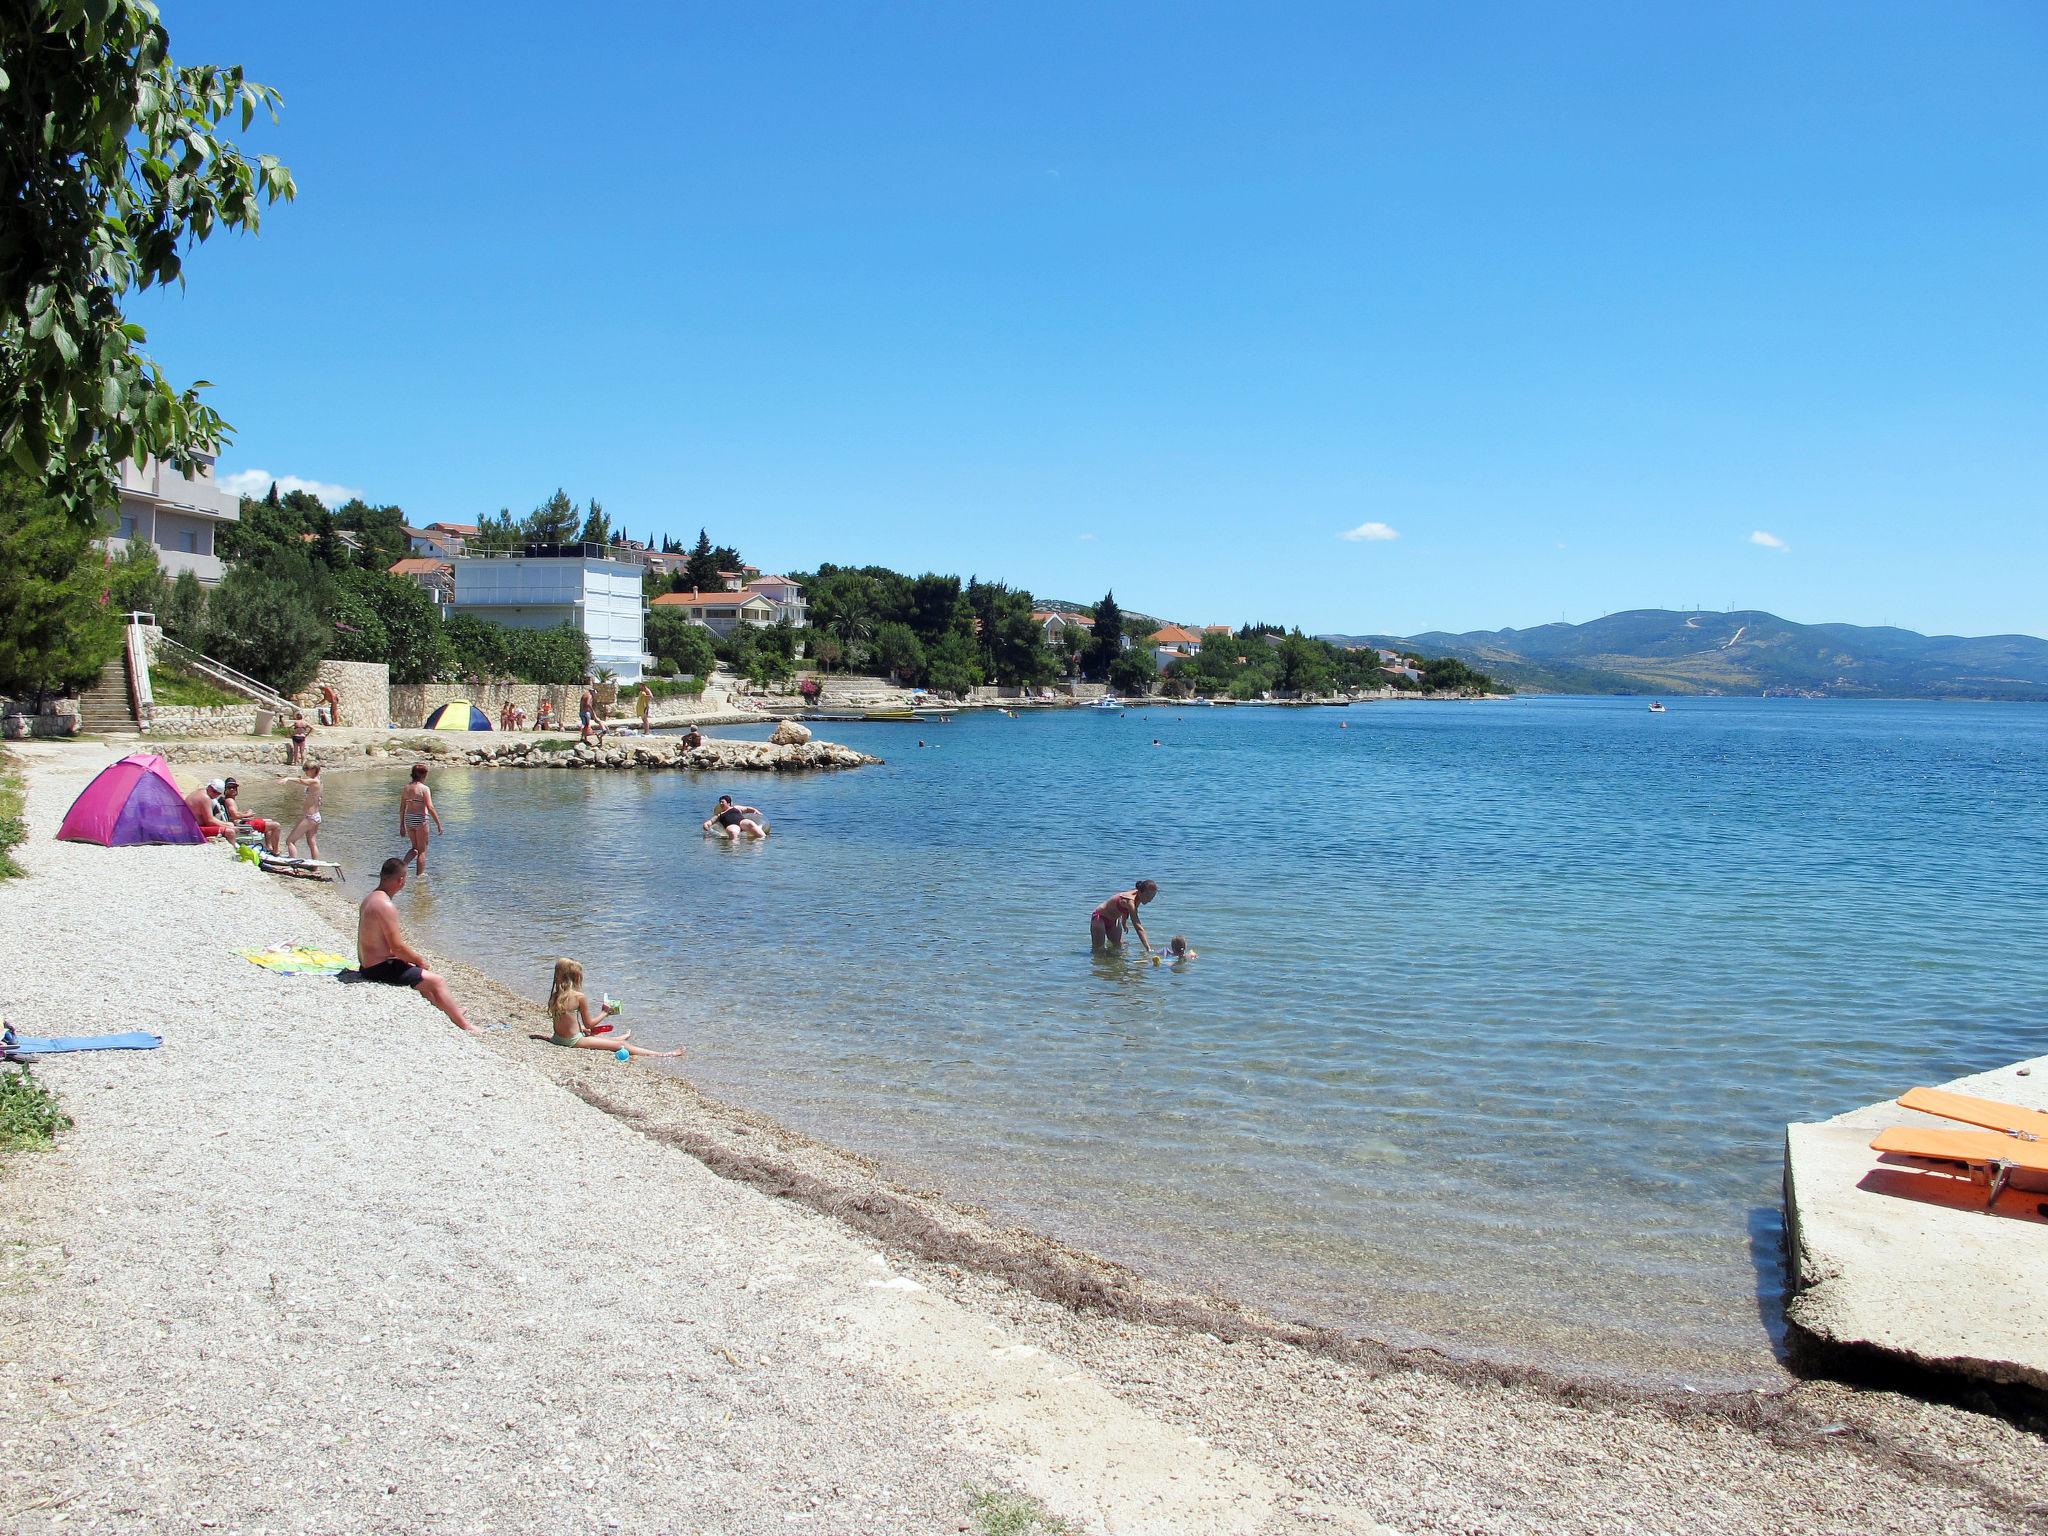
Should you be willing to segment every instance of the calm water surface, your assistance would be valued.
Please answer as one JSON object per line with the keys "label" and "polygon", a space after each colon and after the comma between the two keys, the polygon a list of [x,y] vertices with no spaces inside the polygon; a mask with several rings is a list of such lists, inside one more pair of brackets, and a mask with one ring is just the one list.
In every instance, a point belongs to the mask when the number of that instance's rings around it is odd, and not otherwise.
{"label": "calm water surface", "polygon": [[[2044,1049],[2048,712],[2028,707],[1680,699],[1658,717],[1639,700],[1527,700],[1300,710],[1193,708],[960,719],[950,726],[828,725],[823,734],[889,756],[887,767],[809,777],[437,771],[433,784],[449,833],[400,904],[427,944],[484,964],[538,996],[556,954],[582,959],[595,986],[627,999],[637,1039],[688,1044],[690,1074],[710,1087],[1026,1223],[1172,1279],[1212,1285],[1344,1330],[1520,1359],[1712,1385],[1767,1374],[1777,1305],[1781,1128]],[[1144,875],[1163,886],[1145,918],[1156,940],[1185,933],[1202,957],[1181,971],[1089,957],[1089,908]],[[359,871],[396,847],[395,782],[345,775],[332,784],[323,849]],[[776,836],[760,847],[706,843],[697,826],[726,789],[770,812]]]}

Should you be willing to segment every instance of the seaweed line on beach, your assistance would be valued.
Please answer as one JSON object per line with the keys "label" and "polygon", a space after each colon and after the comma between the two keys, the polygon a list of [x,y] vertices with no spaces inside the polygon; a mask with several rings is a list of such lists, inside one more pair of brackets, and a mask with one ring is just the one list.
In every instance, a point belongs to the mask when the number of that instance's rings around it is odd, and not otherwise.
{"label": "seaweed line on beach", "polygon": [[732,1148],[708,1134],[665,1124],[581,1081],[562,1084],[586,1103],[695,1158],[714,1173],[780,1198],[796,1200],[918,1261],[974,1270],[1071,1311],[1168,1329],[1204,1333],[1225,1342],[1269,1342],[1342,1363],[1371,1379],[1401,1371],[1421,1372],[1463,1385],[1493,1385],[1538,1393],[1566,1408],[1649,1408],[1677,1420],[1712,1418],[1761,1435],[1789,1448],[1829,1445],[1976,1492],[2011,1514],[2040,1518],[2048,1507],[2019,1498],[1967,1464],[1919,1451],[1867,1425],[1824,1419],[1796,1400],[1798,1387],[1704,1394],[1653,1388],[1504,1362],[1454,1357],[1428,1348],[1402,1348],[1328,1329],[1279,1321],[1222,1298],[1163,1292],[1127,1268],[1038,1233],[1019,1233],[1015,1243],[946,1225],[932,1214],[929,1197],[868,1188],[851,1190],[774,1158]]}

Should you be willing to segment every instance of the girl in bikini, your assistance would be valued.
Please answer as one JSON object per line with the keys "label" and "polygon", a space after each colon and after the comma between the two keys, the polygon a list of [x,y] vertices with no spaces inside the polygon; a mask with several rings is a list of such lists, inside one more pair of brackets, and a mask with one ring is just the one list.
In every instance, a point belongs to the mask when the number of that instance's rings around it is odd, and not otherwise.
{"label": "girl in bikini", "polygon": [[1090,915],[1091,948],[1098,953],[1122,949],[1125,923],[1134,928],[1146,952],[1151,954],[1151,947],[1138,913],[1139,907],[1152,901],[1159,891],[1156,882],[1141,879],[1132,889],[1117,893],[1097,907]]}
{"label": "girl in bikini", "polygon": [[401,792],[401,832],[408,842],[411,851],[404,857],[406,861],[414,862],[418,873],[424,875],[424,859],[429,839],[427,824],[430,817],[436,834],[446,834],[427,786],[428,764],[416,762],[411,771],[411,779]]}
{"label": "girl in bikini", "polygon": [[555,962],[548,1005],[553,1021],[553,1043],[564,1047],[614,1051],[622,1049],[635,1056],[675,1058],[684,1055],[682,1047],[663,1052],[627,1044],[628,1032],[614,1032],[606,1019],[618,1009],[608,1002],[595,1015],[583,990],[583,969],[579,962],[564,958]]}

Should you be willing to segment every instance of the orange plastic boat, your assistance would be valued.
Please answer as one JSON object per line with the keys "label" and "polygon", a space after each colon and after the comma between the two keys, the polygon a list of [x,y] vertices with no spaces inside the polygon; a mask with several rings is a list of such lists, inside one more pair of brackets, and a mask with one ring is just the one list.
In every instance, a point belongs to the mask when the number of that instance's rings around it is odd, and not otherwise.
{"label": "orange plastic boat", "polygon": [[2035,1187],[2048,1180],[2048,1144],[2027,1133],[1916,1127],[1894,1127],[1881,1131],[1870,1145],[1873,1150],[1921,1171],[1959,1179],[1988,1190],[1987,1209],[2018,1176],[2018,1187]]}
{"label": "orange plastic boat", "polygon": [[2036,1137],[2048,1141],[2048,1112],[2036,1110],[1933,1088],[1915,1087],[1896,1100],[1900,1106],[2010,1135]]}

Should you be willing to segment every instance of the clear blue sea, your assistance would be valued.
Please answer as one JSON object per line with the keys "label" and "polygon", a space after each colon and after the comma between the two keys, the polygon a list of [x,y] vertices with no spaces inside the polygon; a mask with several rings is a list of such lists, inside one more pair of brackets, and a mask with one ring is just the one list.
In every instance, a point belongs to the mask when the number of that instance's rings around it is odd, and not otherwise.
{"label": "clear blue sea", "polygon": [[[690,1046],[686,1070],[706,1087],[880,1159],[888,1170],[1170,1279],[1216,1287],[1293,1316],[1394,1341],[1705,1386],[1769,1375],[1779,1279],[1782,1128],[2044,1049],[2048,969],[2048,710],[2027,706],[1678,699],[1659,717],[1640,699],[1527,699],[1487,703],[1385,703],[1338,709],[1169,708],[960,718],[949,726],[829,725],[820,733],[887,756],[887,767],[808,777],[441,770],[434,789],[450,832],[401,906],[427,945],[484,964],[537,996],[558,953],[582,959],[594,985],[626,1000],[637,1039]],[[1163,887],[1144,917],[1156,941],[1184,933],[1201,955],[1183,970],[1089,956],[1090,907],[1144,875]],[[395,845],[395,782],[345,775],[332,784],[323,849],[363,873]],[[725,789],[770,812],[776,835],[758,847],[706,843],[697,826]]]}

